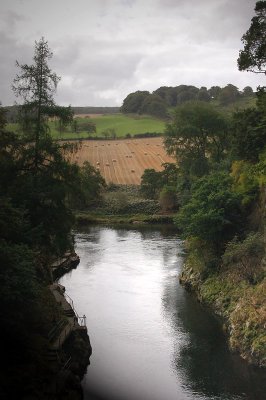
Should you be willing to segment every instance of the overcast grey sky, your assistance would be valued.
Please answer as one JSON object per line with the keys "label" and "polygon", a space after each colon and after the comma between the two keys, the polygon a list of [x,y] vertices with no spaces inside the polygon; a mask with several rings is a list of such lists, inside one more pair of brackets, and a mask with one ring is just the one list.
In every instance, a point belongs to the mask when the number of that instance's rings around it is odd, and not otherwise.
{"label": "overcast grey sky", "polygon": [[256,1],[252,0],[60,0],[0,0],[1,9],[0,22],[0,100],[3,105],[14,104],[15,98],[11,90],[12,80],[18,71],[15,65],[15,59],[22,63],[31,63],[35,41],[44,36],[54,54],[50,64],[54,72],[61,76],[61,81],[58,87],[56,101],[62,105],[119,106],[128,93],[138,90],[154,90],[161,86],[174,86],[185,84],[210,87],[214,85],[224,86],[230,82],[240,89],[249,85],[255,89],[259,84],[265,84],[265,77],[247,72],[239,72],[237,68],[238,51],[242,48],[241,37],[249,27]]}

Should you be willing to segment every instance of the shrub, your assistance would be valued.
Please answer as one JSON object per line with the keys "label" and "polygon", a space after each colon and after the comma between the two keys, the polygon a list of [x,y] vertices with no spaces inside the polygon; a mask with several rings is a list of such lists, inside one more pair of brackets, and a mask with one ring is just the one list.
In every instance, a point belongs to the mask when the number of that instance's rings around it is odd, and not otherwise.
{"label": "shrub", "polygon": [[255,201],[258,191],[259,184],[254,170],[254,166],[248,162],[242,161],[237,161],[233,162],[231,175],[234,180],[234,185],[233,183],[234,190],[242,196],[242,203],[245,207],[251,204],[254,199]]}
{"label": "shrub", "polygon": [[173,186],[164,186],[160,193],[159,200],[160,205],[163,211],[171,211],[176,207],[177,203],[177,197],[175,189]]}
{"label": "shrub", "polygon": [[237,232],[242,231],[244,220],[244,216],[241,207],[241,196],[231,190],[232,182],[231,178],[223,173],[214,173],[214,174],[206,176],[198,180],[192,187],[192,194],[190,200],[181,208],[179,213],[175,219],[176,224],[182,229],[185,237],[195,236],[207,242],[216,249],[218,255],[222,255],[224,248],[224,244],[233,238]]}
{"label": "shrub", "polygon": [[236,237],[231,241],[227,244],[225,252],[222,258],[224,266],[232,267],[238,273],[241,278],[247,279],[249,283],[253,283],[257,280],[259,276],[261,271],[260,267],[263,257],[265,253],[265,247],[262,235],[258,233],[250,233],[243,241],[239,241]]}

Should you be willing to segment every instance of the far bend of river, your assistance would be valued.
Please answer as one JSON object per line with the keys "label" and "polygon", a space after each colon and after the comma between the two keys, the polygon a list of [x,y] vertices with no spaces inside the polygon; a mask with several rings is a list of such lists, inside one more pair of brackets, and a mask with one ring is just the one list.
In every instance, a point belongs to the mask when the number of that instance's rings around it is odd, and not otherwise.
{"label": "far bend of river", "polygon": [[94,227],[75,235],[76,251],[80,257],[80,263],[76,269],[63,277],[60,281],[65,287],[80,315],[86,314],[88,330],[93,350],[91,364],[83,381],[84,400],[258,400],[266,400],[266,373],[250,367],[237,356],[229,353],[220,323],[213,315],[199,304],[193,296],[185,291],[178,283],[178,275],[182,265],[181,242],[175,232],[164,229],[148,228],[134,229]]}

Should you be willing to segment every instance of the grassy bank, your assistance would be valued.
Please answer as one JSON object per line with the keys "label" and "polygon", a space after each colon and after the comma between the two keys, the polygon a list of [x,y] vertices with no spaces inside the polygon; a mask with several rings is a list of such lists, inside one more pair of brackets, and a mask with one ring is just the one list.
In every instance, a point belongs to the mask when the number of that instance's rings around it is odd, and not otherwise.
{"label": "grassy bank", "polygon": [[170,215],[151,214],[153,215],[145,214],[115,214],[111,215],[106,213],[97,213],[86,211],[75,211],[76,223],[77,226],[84,226],[94,224],[112,225],[115,224],[127,224],[137,225],[150,224],[155,225],[168,224],[172,224],[174,215]]}
{"label": "grassy bank", "polygon": [[187,289],[195,292],[200,301],[213,309],[215,313],[222,317],[225,323],[229,338],[229,343],[231,350],[237,352],[250,363],[262,367],[266,367],[266,334],[265,330],[266,322],[266,306],[265,302],[266,294],[266,276],[262,276],[258,282],[251,284],[246,280],[240,278],[228,271],[221,271],[205,276],[202,268],[203,264],[202,260],[194,254],[190,253],[188,257],[183,271],[180,277],[180,281]]}
{"label": "grassy bank", "polygon": [[262,367],[266,367],[266,258],[265,248],[266,238],[265,234],[266,218],[265,208],[266,202],[265,186],[262,185],[254,201],[249,207],[245,235],[241,237],[236,237],[227,243],[221,256],[215,252],[214,247],[210,247],[208,242],[191,237],[187,238],[187,255],[184,267],[180,277],[180,282],[189,290],[194,291],[200,301],[213,309],[215,313],[221,316],[224,320],[227,328],[230,348],[238,353],[250,363]]}
{"label": "grassy bank", "polygon": [[117,185],[111,184],[106,189],[97,205],[94,204],[92,207],[81,210],[75,209],[76,225],[81,226],[92,224],[172,224],[174,215],[173,213],[162,213],[158,200],[150,200],[143,198],[139,185]]}

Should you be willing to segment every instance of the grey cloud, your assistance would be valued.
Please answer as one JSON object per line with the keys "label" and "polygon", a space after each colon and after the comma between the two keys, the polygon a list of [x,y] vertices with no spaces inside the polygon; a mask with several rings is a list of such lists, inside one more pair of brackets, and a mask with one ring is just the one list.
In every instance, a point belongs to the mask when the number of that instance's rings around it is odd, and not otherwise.
{"label": "grey cloud", "polygon": [[[126,94],[128,94],[129,87],[134,82],[134,78],[139,64],[144,56],[141,52],[135,49],[128,48],[128,44],[125,40],[116,41],[100,39],[91,37],[82,37],[77,40],[71,39],[66,43],[61,41],[55,43],[54,57],[51,66],[63,77],[58,88],[59,97],[64,103],[68,104],[70,98],[72,104],[91,104],[97,100],[99,102],[95,104],[111,105],[115,103],[119,105]],[[113,95],[113,100],[109,97]]]}
{"label": "grey cloud", "polygon": [[23,59],[26,63],[30,62],[32,55],[32,47],[25,44],[21,44],[18,40],[11,37],[3,32],[0,32],[0,53],[4,62],[0,62],[0,101],[5,105],[10,105],[14,103],[15,97],[11,89],[11,86],[16,74],[19,72],[16,66],[16,60],[20,61]]}
{"label": "grey cloud", "polygon": [[[41,0],[13,1],[3,0],[3,12],[0,18],[1,29],[0,52],[5,55],[0,67],[0,98],[6,105],[14,100],[10,86],[16,72],[15,60],[27,63],[31,62],[35,40],[43,36],[47,39],[54,54],[51,64],[52,69],[62,78],[58,88],[57,102],[64,104],[85,105],[109,105],[120,104],[125,96],[132,91],[142,89],[153,90],[162,85],[192,84],[199,86],[223,85],[230,82],[241,88],[248,85],[256,87],[262,78],[248,73],[240,73],[237,69],[236,61],[241,44],[241,37],[249,27],[255,3],[253,0],[188,0],[92,0],[80,0],[78,5],[71,0],[46,0],[45,4]],[[49,6],[54,10],[51,14]]]}
{"label": "grey cloud", "polygon": [[124,5],[132,7],[136,2],[136,0],[118,0],[118,4],[121,3],[119,4]]}
{"label": "grey cloud", "polygon": [[11,10],[7,10],[9,11],[3,12],[2,19],[2,25],[3,23],[2,29],[6,31],[4,32],[11,33],[15,30],[15,29],[19,22],[27,22],[29,19],[26,17],[22,15],[17,13],[18,12]]}
{"label": "grey cloud", "polygon": [[59,69],[68,74],[71,68],[72,75],[76,74],[77,78],[91,77],[89,78],[93,81],[97,76],[101,82],[127,79],[132,75],[141,59],[142,54],[136,51],[128,52],[127,53],[126,44],[122,42],[118,45],[117,43],[107,42],[96,40],[89,38],[87,46],[86,41],[72,41],[71,46],[68,45],[61,48],[57,48],[53,62],[53,65],[59,67]]}

